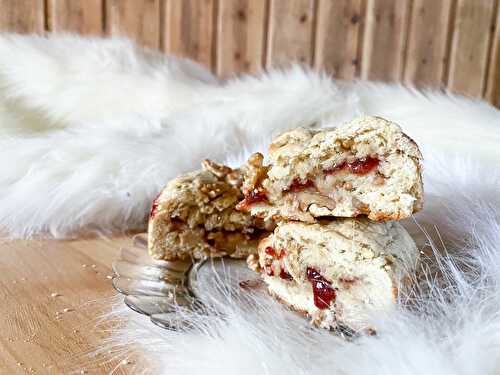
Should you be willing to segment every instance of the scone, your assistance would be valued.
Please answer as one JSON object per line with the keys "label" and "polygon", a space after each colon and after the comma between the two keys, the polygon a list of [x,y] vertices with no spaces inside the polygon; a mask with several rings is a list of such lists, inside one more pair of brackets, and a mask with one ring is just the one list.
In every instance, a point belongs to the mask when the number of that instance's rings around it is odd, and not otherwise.
{"label": "scone", "polygon": [[263,234],[267,234],[266,226],[262,220],[252,218],[249,214],[235,210],[235,206],[243,197],[241,190],[242,177],[239,171],[205,159],[200,170],[182,175],[172,180],[154,201],[150,213],[148,232],[148,247],[150,255],[155,259],[174,260],[198,259],[209,256],[215,257],[228,256],[239,258],[244,258],[252,253],[256,253],[258,242]]}
{"label": "scone", "polygon": [[400,286],[406,275],[414,271],[419,254],[415,244],[405,229],[398,222],[373,222],[363,218],[356,219],[343,219],[311,224],[296,222],[279,223],[273,234],[260,242],[258,256],[249,256],[249,265],[257,266],[272,295],[295,310],[307,314],[315,325],[325,328],[348,328],[355,331],[377,329],[369,324],[370,313],[377,311],[387,311],[394,308]]}
{"label": "scone", "polygon": [[254,216],[279,220],[296,220],[306,222],[313,222],[319,217],[355,217],[359,215],[366,215],[374,221],[403,219],[422,208],[423,189],[421,174],[421,154],[415,142],[403,133],[398,125],[378,117],[363,117],[333,129],[314,130],[299,128],[283,134],[274,140],[269,148],[270,166],[264,166],[262,154],[254,154],[243,168],[245,174],[243,190],[246,198],[238,205],[238,209],[251,212]]}

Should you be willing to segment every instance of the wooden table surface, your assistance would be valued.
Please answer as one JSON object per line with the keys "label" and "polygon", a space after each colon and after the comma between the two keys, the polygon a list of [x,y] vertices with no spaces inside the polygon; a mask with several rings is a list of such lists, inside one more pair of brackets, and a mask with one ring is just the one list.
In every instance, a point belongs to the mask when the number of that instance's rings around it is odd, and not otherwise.
{"label": "wooden table surface", "polygon": [[100,349],[109,332],[98,321],[99,316],[110,309],[112,297],[117,295],[112,286],[110,278],[112,274],[111,264],[117,256],[120,247],[130,242],[130,235],[107,239],[63,240],[65,241],[47,240],[20,241],[0,240],[1,257],[0,262],[0,374],[107,374],[114,370],[113,374],[132,374],[134,365],[127,363],[122,363],[120,359],[107,360],[115,355],[109,352],[92,358],[96,349]]}

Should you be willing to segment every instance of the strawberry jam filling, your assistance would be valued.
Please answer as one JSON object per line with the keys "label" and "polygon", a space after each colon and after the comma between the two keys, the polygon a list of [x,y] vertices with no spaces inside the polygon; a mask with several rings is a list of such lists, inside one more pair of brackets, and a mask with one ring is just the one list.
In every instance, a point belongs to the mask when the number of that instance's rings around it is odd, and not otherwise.
{"label": "strawberry jam filling", "polygon": [[267,247],[266,247],[264,251],[265,251],[266,254],[272,256],[273,258],[277,258],[277,255],[275,249],[269,246]]}
{"label": "strawberry jam filling", "polygon": [[149,218],[152,219],[153,219],[156,214],[156,212],[158,208],[158,199],[161,194],[161,191],[155,198],[152,203],[152,205],[149,214]]}
{"label": "strawberry jam filling", "polygon": [[328,308],[331,303],[335,301],[336,295],[335,289],[331,286],[331,282],[327,280],[315,269],[309,266],[306,271],[306,275],[308,280],[310,281],[313,288],[314,302],[315,306],[320,309],[324,309]]}
{"label": "strawberry jam filling", "polygon": [[[353,174],[358,175],[364,175],[368,173],[377,168],[380,162],[379,158],[369,157],[358,159],[351,162],[345,161],[335,165],[331,168],[323,171],[325,175],[332,175],[338,172],[345,170]],[[299,178],[295,178],[289,186],[283,190],[284,193],[293,192],[297,192],[316,187],[314,182],[310,179],[303,181]]]}
{"label": "strawberry jam filling", "polygon": [[[281,259],[285,257],[286,253],[284,249],[281,249],[279,255],[273,247],[268,246],[264,250],[265,254],[270,255],[273,259],[277,260]],[[280,266],[280,271],[278,275],[281,279],[288,280],[293,280],[293,278],[289,273],[285,271],[285,269],[283,265]],[[273,276],[275,275],[273,267],[273,263],[266,265],[264,272],[265,271],[268,276]]]}
{"label": "strawberry jam filling", "polygon": [[281,279],[288,280],[293,280],[293,278],[288,272],[287,273],[283,267],[281,267],[279,276]]}
{"label": "strawberry jam filling", "polygon": [[284,249],[281,249],[279,255],[273,247],[267,246],[264,250],[265,253],[275,259],[281,259],[285,257],[286,255],[286,253]]}
{"label": "strawberry jam filling", "polygon": [[155,199],[155,201],[153,201],[150,211],[149,215],[150,219],[153,219],[156,214],[157,208],[158,208],[158,204]]}
{"label": "strawberry jam filling", "polygon": [[274,271],[272,265],[268,265],[270,266],[265,266],[264,268],[264,272],[265,272],[267,276],[274,276]]}
{"label": "strawberry jam filling", "polygon": [[364,175],[370,172],[378,166],[380,162],[379,158],[369,157],[365,157],[367,158],[358,159],[354,161],[350,162],[345,161],[335,165],[331,168],[324,171],[325,175],[331,175],[343,170],[346,170],[353,174],[360,175]]}
{"label": "strawberry jam filling", "polygon": [[267,196],[265,192],[265,191],[258,189],[254,189],[249,192],[249,193],[245,195],[243,200],[239,203],[237,208],[240,209],[246,209],[251,205],[257,203],[263,202],[267,202]]}

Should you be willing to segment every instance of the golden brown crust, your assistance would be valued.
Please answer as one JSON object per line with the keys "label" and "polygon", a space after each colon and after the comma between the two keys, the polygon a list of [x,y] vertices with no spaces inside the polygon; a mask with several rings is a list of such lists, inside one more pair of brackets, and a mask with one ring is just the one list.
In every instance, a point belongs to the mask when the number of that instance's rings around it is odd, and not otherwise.
{"label": "golden brown crust", "polygon": [[241,172],[237,169],[233,169],[206,159],[202,164],[203,169],[179,176],[170,182],[153,204],[150,217],[148,231],[148,246],[150,254],[154,259],[175,260],[185,260],[209,257],[231,256],[238,258],[245,258],[248,254],[256,252],[256,247],[262,233],[266,233],[266,226],[263,221],[252,217],[248,214],[235,210],[236,203],[243,198],[241,190],[242,180]]}
{"label": "golden brown crust", "polygon": [[422,201],[421,154],[415,142],[409,137],[395,124],[380,118],[365,117],[332,129],[319,130],[295,129],[283,134],[274,140],[269,148],[271,162],[270,166],[264,166],[262,154],[253,154],[244,168],[244,189],[245,199],[238,205],[238,209],[251,212],[254,216],[276,220],[295,220],[307,222],[313,222],[322,217],[353,217],[364,215],[375,221],[399,220],[408,217],[422,208]]}
{"label": "golden brown crust", "polygon": [[[258,250],[260,267],[263,280],[267,283],[270,292],[291,309],[309,313],[315,325],[325,328],[340,326],[345,326],[357,331],[371,328],[368,317],[370,311],[391,309],[397,301],[400,287],[404,285],[415,266],[419,253],[412,239],[403,227],[397,222],[373,222],[366,219],[343,219],[310,224],[295,222],[279,223],[273,234],[260,241]],[[316,304],[316,290],[310,276],[310,270],[316,275],[315,280],[321,279],[335,290],[333,298],[327,307]],[[325,285],[320,290],[325,291]]]}

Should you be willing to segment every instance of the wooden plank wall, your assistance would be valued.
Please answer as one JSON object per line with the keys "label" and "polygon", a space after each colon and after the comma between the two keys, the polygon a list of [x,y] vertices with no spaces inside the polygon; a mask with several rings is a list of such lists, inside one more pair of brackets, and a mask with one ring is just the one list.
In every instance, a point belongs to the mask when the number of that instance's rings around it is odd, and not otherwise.
{"label": "wooden plank wall", "polygon": [[131,37],[141,45],[192,58],[209,67],[222,78],[243,72],[254,72],[296,61],[326,70],[335,77],[343,79],[359,78],[390,81],[400,81],[422,87],[441,87],[454,92],[477,97],[484,97],[500,108],[500,21],[499,0],[0,0],[0,29],[24,33],[52,31],[65,31],[96,35],[123,35]]}

